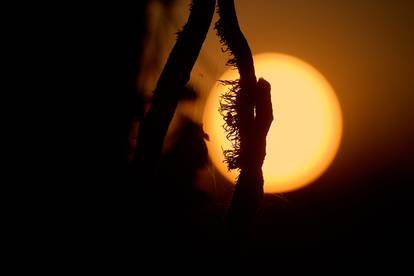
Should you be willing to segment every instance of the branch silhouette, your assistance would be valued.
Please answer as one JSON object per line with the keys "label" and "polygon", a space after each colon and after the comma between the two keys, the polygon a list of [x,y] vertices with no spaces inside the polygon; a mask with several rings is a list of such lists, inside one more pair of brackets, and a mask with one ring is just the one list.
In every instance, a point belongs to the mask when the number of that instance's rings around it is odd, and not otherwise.
{"label": "branch silhouette", "polygon": [[245,237],[263,196],[263,176],[261,168],[265,157],[266,137],[271,124],[273,120],[273,116],[270,93],[270,84],[263,79],[256,80],[251,50],[245,37],[240,29],[233,0],[218,0],[218,12],[220,17],[215,26],[221,42],[225,47],[224,52],[230,52],[232,57],[227,64],[236,67],[240,75],[240,79],[235,81],[223,81],[223,83],[232,87],[222,97],[220,111],[225,121],[224,127],[227,132],[227,137],[232,143],[233,149],[224,151],[228,168],[240,170],[235,189],[227,214],[226,222],[228,233],[237,239]]}
{"label": "branch silhouette", "polygon": [[133,169],[142,176],[146,176],[153,175],[157,169],[164,139],[178,103],[185,86],[189,80],[191,72],[206,36],[214,13],[215,4],[215,0],[193,0],[191,5],[189,18],[182,31],[178,32],[177,40],[169,56],[166,64],[157,83],[157,86],[154,92],[150,108],[143,120],[140,127],[137,140],[137,145],[133,162]]}

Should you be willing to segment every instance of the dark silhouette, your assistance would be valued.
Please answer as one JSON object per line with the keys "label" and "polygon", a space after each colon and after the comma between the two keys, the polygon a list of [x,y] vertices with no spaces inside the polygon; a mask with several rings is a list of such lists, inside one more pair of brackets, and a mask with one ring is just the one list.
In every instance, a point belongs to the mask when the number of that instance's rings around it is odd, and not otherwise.
{"label": "dark silhouette", "polygon": [[[221,105],[221,111],[225,118],[228,137],[234,144],[234,149],[224,152],[230,169],[240,169],[240,175],[237,181],[233,197],[228,210],[226,224],[231,238],[240,241],[245,237],[263,196],[263,177],[261,169],[265,155],[266,136],[273,118],[270,94],[270,84],[261,78],[257,83],[254,71],[252,55],[247,42],[239,28],[233,1],[219,1],[219,12],[220,18],[215,27],[222,43],[226,45],[234,57],[228,62],[240,71],[240,80],[232,83],[233,87],[223,97]],[[187,193],[192,189],[177,186],[167,187],[162,183],[181,183],[174,177],[160,178],[157,172],[169,171],[166,167],[160,170],[161,152],[164,138],[175,111],[178,101],[184,97],[185,88],[211,22],[214,11],[215,1],[194,0],[191,7],[189,19],[182,31],[178,33],[177,41],[170,55],[159,79],[152,100],[150,109],[141,122],[137,139],[137,145],[131,168],[134,182],[140,181],[146,189],[146,194],[156,191],[169,195],[162,196],[154,214],[156,218],[168,214],[181,214],[180,218],[184,218],[185,208],[178,208],[186,201],[174,202],[169,199],[171,194],[183,194],[175,198],[196,197],[195,193]],[[191,167],[180,165],[184,168],[188,167],[187,175],[177,174],[182,181],[181,185],[192,182]],[[194,165],[196,160],[184,162]],[[179,227],[177,231],[172,231],[178,233],[184,229]],[[150,218],[151,224],[155,224],[154,218]],[[172,217],[167,215],[165,221]],[[167,213],[165,207],[169,209]]]}
{"label": "dark silhouette", "polygon": [[173,116],[179,99],[184,90],[184,88],[190,78],[190,74],[205,38],[211,22],[214,11],[215,4],[215,0],[194,0],[192,4],[189,18],[182,31],[178,33],[177,41],[171,52],[159,79],[152,99],[150,109],[142,121],[138,135],[136,152],[133,162],[133,169],[142,174],[148,174],[153,175],[156,169],[161,152],[162,146],[168,127]]}
{"label": "dark silhouette", "polygon": [[[224,152],[230,169],[240,168],[240,175],[237,181],[235,191],[228,212],[226,222],[229,234],[238,240],[246,235],[248,229],[263,196],[263,177],[261,169],[265,155],[266,136],[273,118],[270,94],[270,84],[261,78],[257,83],[254,71],[252,55],[247,42],[239,28],[233,1],[218,1],[218,8],[220,18],[215,27],[222,43],[226,45],[234,57],[228,62],[240,71],[240,80],[234,83],[232,89],[222,97],[221,111],[225,118],[228,136],[234,145],[234,150]],[[164,138],[178,102],[182,97],[193,66],[196,60],[210,25],[216,1],[207,1],[195,0],[191,7],[189,19],[182,31],[178,33],[178,38],[159,79],[152,99],[151,106],[140,125],[135,154],[132,164],[132,175],[138,176],[132,179],[143,180],[144,186],[152,186],[158,169]],[[173,189],[181,190],[179,186]],[[165,197],[164,204],[168,201]]]}
{"label": "dark silhouette", "polygon": [[230,52],[233,56],[227,63],[237,68],[240,74],[240,80],[223,82],[232,86],[226,94],[222,96],[221,112],[226,122],[224,128],[228,132],[227,137],[233,144],[234,149],[224,151],[229,169],[240,169],[240,174],[237,180],[235,191],[227,215],[227,225],[229,234],[238,239],[245,237],[263,196],[263,177],[261,168],[265,157],[266,141],[266,136],[273,119],[272,107],[270,95],[270,84],[263,79],[256,81],[252,55],[248,43],[240,29],[235,10],[234,1],[218,0],[219,13],[220,17],[215,27],[222,43],[228,47],[224,50]]}
{"label": "dark silhouette", "polygon": [[[189,18],[182,31],[178,32],[177,39],[160,76],[151,101],[151,105],[140,124],[137,137],[137,144],[134,156],[130,166],[131,186],[139,185],[139,190],[142,197],[138,203],[138,217],[146,227],[141,230],[145,241],[152,241],[147,251],[156,253],[161,252],[167,256],[172,253],[166,248],[175,248],[185,235],[188,231],[188,208],[191,209],[191,205],[188,200],[197,196],[190,184],[193,180],[194,172],[203,162],[203,156],[202,152],[206,150],[199,132],[201,128],[187,123],[183,130],[188,135],[189,147],[187,153],[194,153],[200,149],[201,158],[196,162],[183,158],[179,161],[170,163],[168,156],[162,158],[162,147],[168,128],[176,110],[177,105],[180,100],[194,98],[194,93],[185,86],[190,79],[190,75],[210,26],[215,7],[215,0],[194,0],[191,6]],[[188,167],[179,162],[188,162]],[[192,149],[191,143],[196,143]]]}

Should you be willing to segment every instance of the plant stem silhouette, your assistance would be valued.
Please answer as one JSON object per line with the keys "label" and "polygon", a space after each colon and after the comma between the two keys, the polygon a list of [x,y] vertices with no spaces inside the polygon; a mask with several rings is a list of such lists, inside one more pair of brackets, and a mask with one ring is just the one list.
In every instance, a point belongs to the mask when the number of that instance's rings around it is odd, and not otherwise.
{"label": "plant stem silhouette", "polygon": [[270,84],[262,78],[257,83],[253,62],[252,54],[247,41],[240,29],[233,0],[218,0],[218,11],[220,18],[215,26],[221,42],[225,45],[226,49],[233,56],[227,64],[237,68],[241,79],[234,81],[223,81],[224,84],[231,85],[229,91],[222,96],[220,111],[225,121],[224,127],[227,132],[227,138],[233,143],[233,149],[224,151],[228,168],[240,170],[232,200],[227,213],[226,223],[229,234],[236,238],[243,238],[247,233],[250,224],[258,208],[263,196],[263,177],[261,168],[265,157],[266,137],[273,118],[270,94]]}
{"label": "plant stem silhouette", "polygon": [[175,111],[177,104],[186,84],[189,80],[192,69],[199,54],[200,50],[210,26],[215,6],[215,0],[193,0],[191,6],[189,18],[182,31],[178,33],[177,40],[169,56],[166,64],[157,83],[153,96],[150,109],[145,116],[141,124],[137,140],[137,145],[133,162],[133,168],[141,177],[153,175],[157,168],[165,136]]}

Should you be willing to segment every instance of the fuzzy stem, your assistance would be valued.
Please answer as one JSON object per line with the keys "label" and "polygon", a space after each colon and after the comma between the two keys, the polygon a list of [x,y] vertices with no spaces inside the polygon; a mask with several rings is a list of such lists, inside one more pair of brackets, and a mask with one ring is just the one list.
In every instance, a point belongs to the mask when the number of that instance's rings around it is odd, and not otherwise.
{"label": "fuzzy stem", "polygon": [[[270,95],[270,84],[261,78],[257,83],[253,62],[252,54],[246,39],[240,29],[237,18],[233,0],[218,0],[218,10],[220,17],[215,27],[222,43],[227,47],[224,51],[229,51],[232,56],[228,63],[238,69],[241,79],[237,81],[223,81],[231,86],[230,90],[222,96],[221,107],[220,111],[224,118],[227,137],[232,143],[234,148],[224,152],[229,169],[240,169],[240,174],[238,178],[232,200],[227,213],[227,230],[238,242],[245,237],[263,196],[263,181],[262,166],[265,155],[267,133],[273,119]],[[256,118],[254,113],[256,107]]]}
{"label": "fuzzy stem", "polygon": [[240,29],[237,18],[233,0],[218,0],[218,11],[220,18],[215,26],[221,42],[227,47],[224,51],[229,51],[232,57],[228,62],[228,64],[237,68],[241,77],[237,82],[231,83],[233,86],[228,93],[224,95],[222,103],[221,110],[227,124],[227,130],[233,142],[233,150],[229,150],[225,152],[229,169],[239,168],[240,169],[247,163],[247,155],[246,150],[249,144],[251,129],[254,119],[254,107],[255,101],[253,92],[256,85],[256,79],[251,50],[246,39]]}

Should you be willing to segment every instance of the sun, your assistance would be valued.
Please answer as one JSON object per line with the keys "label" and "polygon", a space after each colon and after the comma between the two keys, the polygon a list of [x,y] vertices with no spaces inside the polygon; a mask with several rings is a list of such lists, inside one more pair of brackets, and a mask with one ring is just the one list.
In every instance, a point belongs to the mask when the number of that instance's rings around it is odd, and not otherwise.
{"label": "sun", "polygon": [[[274,53],[262,53],[254,56],[254,63],[257,78],[262,77],[270,82],[274,120],[267,136],[266,157],[262,168],[264,176],[264,192],[269,193],[282,193],[299,189],[311,183],[324,173],[333,160],[338,150],[341,140],[343,123],[340,105],[333,89],[326,79],[313,67],[304,61],[289,55]],[[234,184],[238,171],[228,171],[224,161],[223,149],[231,149],[231,144],[227,139],[223,127],[224,122],[218,111],[220,95],[228,88],[217,82],[211,91],[207,100],[203,117],[204,129],[211,139],[207,143],[210,158],[221,174]],[[233,80],[238,78],[238,72],[234,70],[228,70],[221,76],[219,80]]]}

